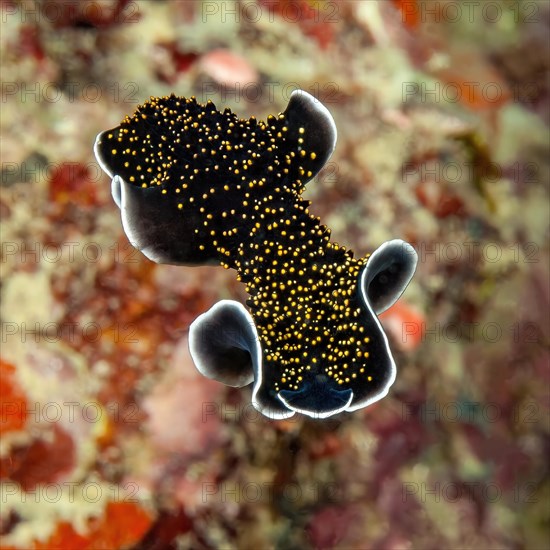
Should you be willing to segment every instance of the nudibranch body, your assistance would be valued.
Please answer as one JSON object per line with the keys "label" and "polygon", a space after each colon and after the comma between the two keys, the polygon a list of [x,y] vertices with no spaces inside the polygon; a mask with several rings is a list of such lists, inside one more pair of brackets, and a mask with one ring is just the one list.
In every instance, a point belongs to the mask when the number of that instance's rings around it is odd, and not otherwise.
{"label": "nudibranch body", "polygon": [[366,258],[355,258],[352,252],[330,240],[330,230],[308,211],[309,202],[301,197],[304,187],[321,169],[335,149],[336,129],[329,111],[305,91],[295,91],[285,112],[262,121],[240,119],[228,109],[220,113],[210,101],[202,106],[194,98],[168,97],[150,99],[117,127],[98,135],[94,151],[101,166],[112,178],[112,196],[121,210],[123,227],[131,243],[154,262],[182,265],[217,264],[236,270],[249,295],[247,311],[241,303],[223,299],[191,324],[189,337],[190,351],[200,373],[228,385],[240,387],[253,383],[252,405],[272,419],[288,418],[296,412],[319,418],[362,408],[386,395],[395,378],[395,364],[377,315],[394,303],[409,283],[418,261],[414,248],[401,240],[388,241]]}

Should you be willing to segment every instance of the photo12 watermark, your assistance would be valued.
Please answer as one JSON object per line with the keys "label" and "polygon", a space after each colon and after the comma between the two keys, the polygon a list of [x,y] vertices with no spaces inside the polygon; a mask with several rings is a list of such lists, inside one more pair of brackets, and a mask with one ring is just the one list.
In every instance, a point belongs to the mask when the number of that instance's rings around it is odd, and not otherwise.
{"label": "photo12 watermark", "polygon": [[235,103],[243,102],[252,103],[262,103],[266,104],[273,103],[279,98],[284,102],[288,102],[293,92],[301,90],[306,91],[315,98],[322,98],[322,104],[337,103],[340,89],[337,83],[329,81],[311,83],[304,87],[296,82],[264,81],[260,83],[256,82],[236,82],[231,85],[221,85],[214,81],[207,81],[201,83],[197,96],[203,102],[210,100],[217,102],[226,102],[231,101]]}
{"label": "photo12 watermark", "polygon": [[139,85],[134,82],[122,82],[114,81],[102,86],[96,83],[90,82],[69,81],[64,83],[62,89],[57,82],[27,82],[1,81],[1,100],[3,104],[14,100],[20,103],[56,103],[63,100],[72,103],[81,102],[96,103],[103,99],[111,103],[120,103],[137,104],[140,100]]}
{"label": "photo12 watermark", "polygon": [[[129,241],[121,243],[117,242],[108,245],[92,242],[67,241],[59,244],[54,243],[6,241],[1,243],[0,251],[0,265],[5,263],[30,264],[46,263],[51,264],[79,264],[86,263],[95,264],[107,258],[117,263],[128,263],[137,264],[142,260],[142,256],[138,249]],[[90,331],[94,330],[90,327]]]}
{"label": "photo12 watermark", "polygon": [[402,101],[406,103],[412,100],[422,103],[434,104],[463,102],[474,104],[481,100],[487,104],[498,104],[506,99],[516,103],[530,104],[541,95],[542,89],[540,82],[523,82],[504,85],[499,82],[481,82],[477,81],[443,82],[434,80],[432,81],[410,81],[402,83]]}
{"label": "photo12 watermark", "polygon": [[92,400],[84,402],[76,401],[52,402],[36,402],[32,403],[15,400],[3,399],[0,403],[0,422],[10,424],[13,419],[24,418],[28,421],[38,424],[47,423],[53,424],[61,422],[68,423],[83,422],[91,424],[98,424],[108,418],[116,423],[135,424],[140,421],[140,411],[137,403],[129,403],[122,405],[113,401],[105,405]]}
{"label": "photo12 watermark", "polygon": [[282,499],[288,502],[294,503],[306,501],[314,503],[319,502],[332,502],[336,503],[345,500],[345,490],[340,483],[332,482],[288,483],[282,485],[271,482],[247,482],[243,483],[226,481],[221,483],[208,482],[202,483],[202,502],[206,504],[217,503],[232,503],[241,504],[245,503],[274,502]]}
{"label": "photo12 watermark", "polygon": [[337,23],[341,18],[341,6],[338,1],[310,0],[306,2],[295,0],[281,2],[277,0],[263,0],[259,2],[255,0],[243,0],[238,2],[231,0],[202,0],[201,5],[201,19],[203,23],[243,23],[254,24],[262,21],[274,23],[277,18],[289,23],[298,23],[302,21],[306,21],[318,24],[330,24]]}
{"label": "photo12 watermark", "polygon": [[539,325],[531,321],[522,321],[507,323],[498,323],[493,321],[484,323],[476,322],[432,322],[434,323],[405,321],[401,324],[401,343],[406,344],[412,341],[428,342],[436,344],[443,343],[478,342],[485,344],[493,344],[506,341],[515,343],[538,344],[543,343],[543,334]]}
{"label": "photo12 watermark", "polygon": [[53,321],[44,323],[36,322],[32,323],[3,321],[0,326],[1,343],[7,343],[16,340],[22,343],[32,342],[37,343],[43,342],[48,343],[56,343],[62,341],[72,343],[93,343],[107,339],[116,344],[136,344],[140,342],[137,336],[137,326],[131,323],[115,323],[109,326],[102,326],[98,323],[94,322],[81,323],[75,322],[66,322],[58,323]]}
{"label": "photo12 watermark", "polygon": [[535,23],[541,21],[540,6],[539,2],[526,0],[517,2],[501,2],[486,0],[432,0],[421,2],[414,0],[405,0],[400,3],[401,7],[402,20],[403,24],[414,18],[424,23],[457,23],[462,22],[471,24],[480,21],[491,24],[498,23],[503,19],[507,18],[516,23]]}
{"label": "photo12 watermark", "polygon": [[425,503],[429,501],[437,503],[445,502],[454,503],[464,500],[476,503],[481,502],[494,503],[505,500],[509,501],[511,492],[514,503],[535,503],[539,500],[537,493],[538,485],[532,481],[514,485],[512,491],[503,489],[498,483],[490,481],[486,482],[475,481],[449,482],[434,481],[433,483],[404,482],[402,486],[402,503],[414,501]]}
{"label": "photo12 watermark", "polygon": [[4,25],[14,19],[23,24],[50,24],[55,26],[68,21],[93,21],[98,23],[121,24],[137,23],[140,19],[140,2],[136,0],[131,0],[127,2],[105,2],[101,0],[64,0],[59,2],[53,1],[0,2],[0,8],[1,20]]}
{"label": "photo12 watermark", "polygon": [[22,491],[19,483],[7,480],[0,482],[0,503],[5,505],[16,500],[24,504],[32,503],[43,504],[54,504],[63,501],[71,504],[81,502],[96,503],[104,499],[113,502],[127,502],[138,503],[139,485],[134,482],[127,482],[120,485],[101,484],[95,481],[77,482],[68,481],[43,483]]}
{"label": "photo12 watermark", "polygon": [[512,419],[515,423],[534,424],[542,421],[542,412],[539,405],[534,401],[518,404],[512,407],[504,407],[500,404],[495,402],[485,402],[462,400],[460,401],[413,403],[403,402],[402,407],[402,420],[406,421],[413,418],[424,424],[430,424],[435,422],[450,423],[464,423],[468,424],[481,423],[495,423],[505,419]]}
{"label": "photo12 watermark", "polygon": [[540,248],[536,242],[517,242],[505,244],[493,242],[467,241],[449,241],[447,242],[421,242],[416,245],[419,263],[471,264],[476,265],[479,259],[488,264],[495,264],[504,260],[508,263],[518,264],[522,263],[529,264],[538,263],[540,260],[539,256]]}
{"label": "photo12 watermark", "polygon": [[541,182],[541,168],[536,162],[515,162],[505,166],[499,163],[490,161],[481,165],[477,162],[469,161],[441,161],[433,158],[432,160],[420,163],[410,161],[403,164],[401,171],[401,179],[402,183],[414,185],[420,182],[428,181],[454,183],[458,183],[462,181],[474,181],[479,178],[490,183],[494,183],[504,178],[508,179],[516,183],[522,182],[535,184]]}

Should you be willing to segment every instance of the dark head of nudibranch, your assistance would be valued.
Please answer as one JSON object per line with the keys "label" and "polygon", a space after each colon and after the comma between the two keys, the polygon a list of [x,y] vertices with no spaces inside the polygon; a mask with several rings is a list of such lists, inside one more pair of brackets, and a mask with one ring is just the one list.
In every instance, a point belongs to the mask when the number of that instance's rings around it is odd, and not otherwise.
{"label": "dark head of nudibranch", "polygon": [[301,197],[304,187],[330,158],[336,144],[336,129],[330,112],[308,93],[295,91],[285,111],[264,121],[240,119],[227,109],[220,113],[211,102],[201,105],[193,98],[167,97],[150,99],[117,127],[98,135],[94,149],[101,167],[112,177],[112,196],[121,210],[123,228],[132,244],[153,261],[180,265],[219,264],[236,270],[250,296],[247,309],[236,301],[222,300],[192,323],[189,336],[190,350],[198,370],[206,376],[236,387],[253,383],[252,404],[266,416],[277,419],[289,417],[296,412],[319,418],[364,407],[384,397],[395,378],[395,365],[386,337],[377,316],[399,298],[415,271],[418,256],[410,245],[400,240],[387,241],[366,258],[355,258],[352,252],[330,240],[330,230],[308,211],[309,202]]}

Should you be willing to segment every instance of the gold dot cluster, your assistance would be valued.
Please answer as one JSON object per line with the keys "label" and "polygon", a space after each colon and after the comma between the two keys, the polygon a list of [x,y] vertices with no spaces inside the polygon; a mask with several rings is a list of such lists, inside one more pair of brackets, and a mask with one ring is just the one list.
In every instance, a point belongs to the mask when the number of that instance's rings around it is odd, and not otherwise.
{"label": "gold dot cluster", "polygon": [[241,240],[246,239],[251,226],[252,217],[268,202],[270,194],[283,192],[295,195],[303,190],[302,178],[311,178],[312,172],[311,166],[317,154],[306,149],[304,142],[304,128],[299,129],[297,139],[290,143],[284,114],[269,116],[265,122],[254,119],[240,119],[228,109],[218,112],[211,101],[202,106],[193,98],[180,98],[172,95],[161,98],[152,97],[131,116],[127,116],[118,127],[102,136],[102,155],[113,173],[121,176],[125,181],[144,188],[158,186],[167,197],[167,208],[174,207],[196,220],[193,238],[206,242],[200,249],[206,249],[210,243],[216,251],[218,260],[225,265],[233,267],[230,261],[231,252]]}
{"label": "gold dot cluster", "polygon": [[325,374],[340,386],[358,381],[371,381],[368,365],[370,339],[364,327],[365,312],[360,303],[357,289],[360,272],[366,260],[354,258],[351,252],[328,240],[329,232],[316,218],[291,216],[289,225],[286,220],[270,224],[273,228],[263,240],[243,246],[253,249],[254,253],[238,263],[239,276],[244,281],[250,297],[248,304],[254,317],[264,352],[264,360],[271,365],[271,374],[277,372],[274,382],[275,392],[285,389],[298,390],[306,375]]}
{"label": "gold dot cluster", "polygon": [[201,250],[213,251],[223,267],[236,269],[250,296],[248,304],[253,315],[276,393],[283,389],[297,390],[307,374],[325,374],[340,386],[373,380],[369,369],[369,338],[362,322],[365,313],[358,296],[358,279],[366,259],[354,259],[353,254],[330,240],[330,231],[308,212],[309,203],[301,198],[303,183],[313,176],[311,166],[321,152],[307,149],[308,137],[306,128],[288,129],[284,114],[268,117],[267,122],[239,119],[230,111],[219,112],[211,102],[201,106],[193,99],[172,97],[152,98],[101,140],[102,155],[108,159],[111,170],[132,184],[144,187],[160,186],[167,199],[167,208],[175,208],[194,221],[194,235],[181,237],[196,239]]}

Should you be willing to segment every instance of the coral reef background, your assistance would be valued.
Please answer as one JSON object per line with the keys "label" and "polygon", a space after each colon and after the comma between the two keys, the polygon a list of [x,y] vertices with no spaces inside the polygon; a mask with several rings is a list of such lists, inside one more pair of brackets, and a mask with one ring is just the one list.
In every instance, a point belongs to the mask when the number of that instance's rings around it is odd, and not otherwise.
{"label": "coral reef background", "polygon": [[[328,549],[547,548],[549,537],[549,240],[549,2],[543,1],[364,0],[138,1],[1,1],[1,192],[0,532],[2,549],[59,548]],[[327,106],[337,122],[339,141],[333,158],[305,192],[313,210],[333,231],[333,238],[363,255],[389,238],[400,237],[415,245],[420,259],[418,271],[402,300],[381,317],[396,355],[399,376],[388,397],[369,408],[322,422],[301,417],[271,422],[250,407],[250,389],[234,390],[200,377],[189,358],[187,335],[190,322],[221,298],[247,298],[234,273],[212,267],[190,268],[154,265],[133,249],[122,232],[118,210],[110,196],[110,185],[91,152],[96,133],[116,125],[151,95],[192,95],[247,117],[281,112],[295,87],[309,91]]]}

